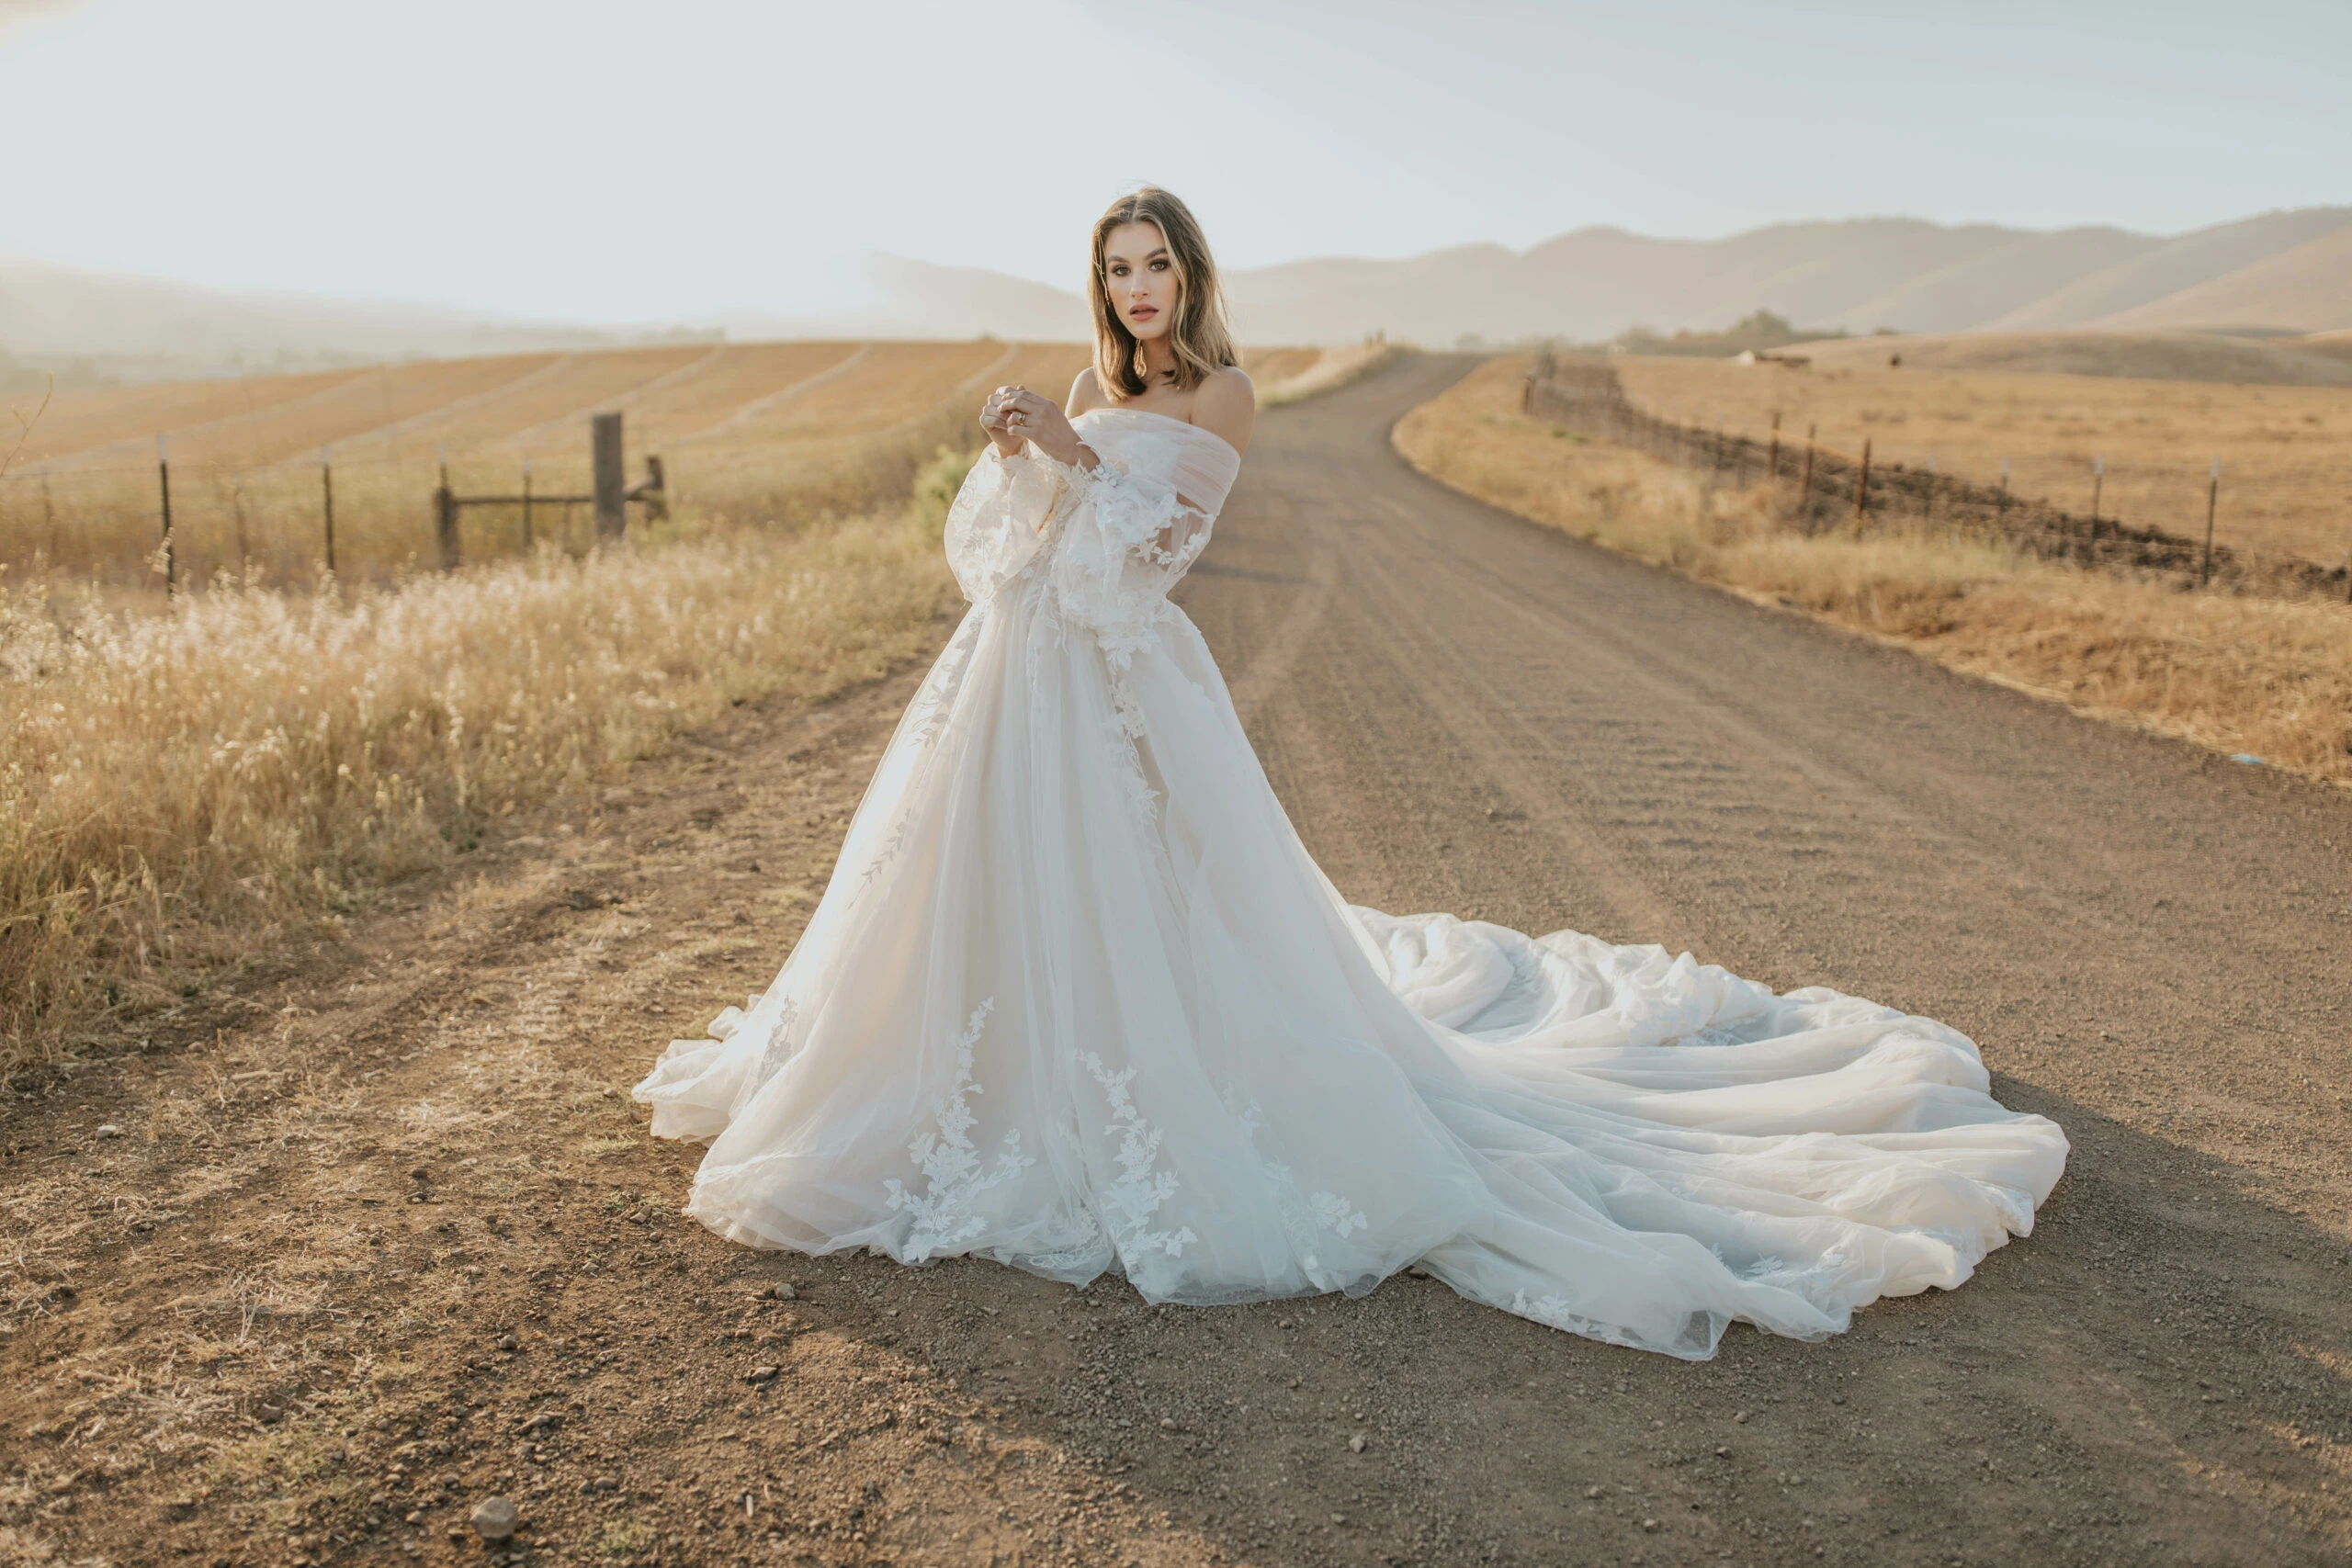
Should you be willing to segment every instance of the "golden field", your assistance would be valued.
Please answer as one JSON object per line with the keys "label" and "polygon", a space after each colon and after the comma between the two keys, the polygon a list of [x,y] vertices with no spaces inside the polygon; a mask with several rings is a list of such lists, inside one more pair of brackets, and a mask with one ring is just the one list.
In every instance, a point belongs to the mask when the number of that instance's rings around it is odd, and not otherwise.
{"label": "golden field", "polygon": [[[1408,413],[1393,433],[1397,450],[1427,474],[1517,514],[1713,583],[1904,644],[1953,669],[2013,684],[2072,706],[2338,784],[2352,784],[2352,608],[2323,601],[2240,597],[2042,561],[1941,530],[1882,526],[1859,540],[1839,530],[1808,537],[1787,515],[1784,492],[1770,485],[1711,487],[1703,476],[1634,450],[1566,434],[1520,413],[1521,386],[1532,360],[1516,355],[1488,362],[1445,394]],[[1710,384],[1699,378],[1650,378],[1650,388]]]}
{"label": "golden field", "polygon": [[2106,459],[2098,515],[2201,539],[2211,459],[2222,461],[2216,540],[2250,554],[2294,556],[2333,568],[2352,554],[2352,388],[2225,384],[2075,374],[1889,366],[1906,340],[1890,337],[1796,346],[1789,352],[1814,357],[1810,367],[1664,356],[1625,356],[1613,361],[1628,396],[1648,412],[1686,423],[1763,438],[1777,411],[1784,441],[1801,441],[1811,425],[1824,446],[1852,456],[1870,441],[1873,464],[1921,468],[1932,459],[1940,472],[1991,485],[2008,460],[2012,492],[2083,515],[2092,508],[2094,462]]}
{"label": "golden field", "polygon": [[[375,581],[435,559],[431,498],[443,462],[458,494],[518,494],[527,468],[536,495],[587,493],[589,418],[597,412],[623,412],[631,483],[642,479],[647,453],[663,457],[673,511],[757,524],[865,510],[901,491],[913,468],[941,445],[973,446],[978,398],[994,385],[1020,381],[1058,397],[1089,356],[1079,344],[1024,344],[984,341],[693,344],[611,351],[534,354],[85,391],[54,397],[0,482],[0,556],[15,579],[150,585],[160,538],[157,435],[168,435],[176,572],[187,585],[229,576],[299,585],[316,581],[324,555],[322,453],[332,452],[337,575]],[[461,557],[469,562],[519,553],[539,539],[582,549],[591,523],[585,507],[538,506],[526,542],[521,507],[468,508],[461,515]],[[1244,361],[1269,390],[1360,372],[1363,350],[1252,350]]]}
{"label": "golden field", "polygon": [[[673,508],[741,522],[770,522],[872,506],[941,441],[967,442],[972,408],[986,387],[1012,379],[1060,386],[1085,362],[1080,346],[980,342],[696,344],[639,349],[512,355],[81,392],[53,399],[0,486],[0,553],[19,581],[42,577],[143,584],[160,537],[156,436],[168,434],[176,560],[182,582],[200,584],[222,574],[298,584],[315,581],[323,555],[322,449],[333,449],[337,574],[375,580],[434,558],[431,497],[444,459],[458,493],[517,493],[527,466],[536,494],[587,492],[589,417],[616,409],[624,414],[631,482],[642,478],[644,454],[665,458]],[[520,507],[466,510],[461,552],[470,561],[524,549]],[[585,508],[535,507],[533,535],[581,547],[589,525]]]}

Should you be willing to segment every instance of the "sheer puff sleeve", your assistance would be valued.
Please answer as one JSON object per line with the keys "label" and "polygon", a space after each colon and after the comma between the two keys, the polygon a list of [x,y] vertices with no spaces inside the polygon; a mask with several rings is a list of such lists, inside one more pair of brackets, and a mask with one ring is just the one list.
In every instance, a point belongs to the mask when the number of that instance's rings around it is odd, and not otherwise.
{"label": "sheer puff sleeve", "polygon": [[1023,570],[1046,540],[1052,513],[1069,488],[1057,466],[1028,450],[1006,459],[992,446],[975,462],[953,502],[944,527],[944,547],[950,568],[967,599],[976,604],[984,603]]}
{"label": "sheer puff sleeve", "polygon": [[1060,612],[1093,632],[1109,658],[1121,664],[1153,639],[1157,625],[1167,611],[1167,596],[1208,543],[1213,524],[1239,464],[1231,448],[1213,436],[1182,427],[1166,434],[1154,431],[1143,444],[1092,441],[1098,463],[1089,471],[1038,457],[1057,472],[1072,497],[1048,569]]}

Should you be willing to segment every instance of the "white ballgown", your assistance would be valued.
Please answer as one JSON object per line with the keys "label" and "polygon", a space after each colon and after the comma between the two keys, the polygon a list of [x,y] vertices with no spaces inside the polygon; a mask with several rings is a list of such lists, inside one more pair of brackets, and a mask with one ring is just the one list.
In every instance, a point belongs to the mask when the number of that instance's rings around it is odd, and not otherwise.
{"label": "white ballgown", "polygon": [[2029,1230],[2068,1152],[2055,1122],[1998,1105],[1973,1043],[1945,1025],[1815,987],[1784,995],[1658,948],[1349,907],[1310,858],[1268,784],[1202,637],[1166,593],[1200,551],[1240,462],[1227,443],[1170,416],[1108,409],[1076,421],[1101,464],[1091,474],[1036,454],[980,459],[951,510],[945,547],[971,606],[901,721],[853,822],[824,897],[773,986],[695,1040],[674,1042],[636,1091],[659,1135],[709,1141],[686,1212],[737,1242],[814,1253],[868,1247],[909,1264],[972,1254],[1078,1284],[1115,1269],[1148,1301],[1214,1304],[1372,1287],[1416,1262],[1465,1296],[1582,1336],[1702,1359],[1734,1319],[1800,1339],[1829,1336],[1874,1298],[1961,1284],[1988,1250]]}

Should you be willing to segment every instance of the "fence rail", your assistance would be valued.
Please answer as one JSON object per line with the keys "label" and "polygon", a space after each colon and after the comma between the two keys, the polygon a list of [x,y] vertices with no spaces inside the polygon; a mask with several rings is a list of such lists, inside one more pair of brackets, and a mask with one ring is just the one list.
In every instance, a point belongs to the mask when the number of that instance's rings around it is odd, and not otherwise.
{"label": "fence rail", "polygon": [[1764,440],[1679,423],[1644,411],[1627,397],[1614,367],[1604,359],[1548,354],[1541,355],[1523,386],[1522,408],[1526,414],[1588,436],[1642,450],[1736,484],[1768,480],[1787,485],[1789,513],[1809,536],[1843,526],[1858,536],[1875,525],[1931,524],[1996,541],[2040,558],[2102,569],[2145,571],[2273,596],[2352,596],[2352,570],[2214,544],[2212,531],[2220,484],[2217,466],[2206,494],[2206,536],[2201,541],[2112,518],[2075,513],[1988,485],[1923,468],[1872,463],[1869,441],[1859,454],[1835,449],[1811,437],[1794,440],[1777,428]]}

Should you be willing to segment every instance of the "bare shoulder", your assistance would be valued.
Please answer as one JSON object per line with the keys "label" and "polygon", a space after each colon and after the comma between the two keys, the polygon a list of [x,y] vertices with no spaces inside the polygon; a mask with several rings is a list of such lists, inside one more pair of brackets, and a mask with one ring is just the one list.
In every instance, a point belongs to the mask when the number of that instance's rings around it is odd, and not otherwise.
{"label": "bare shoulder", "polygon": [[1065,408],[1066,415],[1072,418],[1090,410],[1104,406],[1108,400],[1104,398],[1094,368],[1091,365],[1079,372],[1073,381]]}
{"label": "bare shoulder", "polygon": [[1247,451],[1256,410],[1254,387],[1247,374],[1237,367],[1228,367],[1213,373],[1197,389],[1193,407],[1193,423],[1225,439],[1238,452]]}

